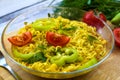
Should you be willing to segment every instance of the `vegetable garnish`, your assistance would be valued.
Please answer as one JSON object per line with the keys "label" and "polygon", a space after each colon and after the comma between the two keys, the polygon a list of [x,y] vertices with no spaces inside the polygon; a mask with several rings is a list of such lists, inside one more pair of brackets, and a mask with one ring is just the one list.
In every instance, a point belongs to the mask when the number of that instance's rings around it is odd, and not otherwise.
{"label": "vegetable garnish", "polygon": [[52,19],[48,18],[50,19],[47,18],[47,19],[36,20],[36,21],[32,23],[32,26],[35,30],[44,31],[42,30],[46,31],[51,29],[55,27],[56,25],[56,21],[55,23],[54,19],[50,18]]}
{"label": "vegetable garnish", "polygon": [[23,46],[29,43],[30,41],[31,43],[32,37],[31,31],[30,33],[29,31],[22,34],[23,35],[19,35],[13,36],[8,38],[9,42],[10,42],[14,45],[19,46]]}
{"label": "vegetable garnish", "polygon": [[120,48],[120,28],[115,28],[113,31],[115,39],[115,43],[117,47],[118,45]]}
{"label": "vegetable garnish", "polygon": [[97,40],[97,38],[91,35],[88,35],[88,39],[91,43],[92,42],[95,40]]}
{"label": "vegetable garnish", "polygon": [[46,37],[46,41],[47,39],[48,43],[54,46],[64,46],[69,42],[70,38],[64,35],[59,34],[52,32],[47,32]]}
{"label": "vegetable garnish", "polygon": [[30,63],[30,64],[41,60],[42,62],[46,61],[46,57],[44,56],[43,52],[38,51],[34,52],[30,52],[26,54],[20,53],[17,49],[13,48],[12,49],[14,56],[18,57],[16,58],[20,58],[25,62]]}
{"label": "vegetable garnish", "polygon": [[20,58],[23,60],[27,60],[28,59],[34,55],[34,52],[29,52],[28,54],[24,54],[20,52],[15,48],[12,48],[13,54],[15,57]]}
{"label": "vegetable garnish", "polygon": [[35,62],[40,61],[45,62],[47,58],[44,56],[43,52],[38,52],[33,55],[33,56],[26,60],[23,60],[23,61],[28,63],[31,64]]}
{"label": "vegetable garnish", "polygon": [[65,50],[66,55],[60,55],[62,54],[58,52],[56,56],[54,56],[51,58],[51,62],[57,64],[58,66],[62,66],[66,64],[67,63],[71,63],[77,61],[79,57],[78,56],[79,53],[78,53],[76,49],[68,48]]}
{"label": "vegetable garnish", "polygon": [[73,36],[71,35],[69,34],[73,32],[71,31],[74,31],[78,28],[76,26],[72,26],[68,28],[67,28],[60,26],[60,29],[58,31],[59,34],[63,34],[69,36]]}
{"label": "vegetable garnish", "polygon": [[98,62],[96,58],[94,56],[93,58],[78,68],[81,69],[87,68],[97,63]]}
{"label": "vegetable garnish", "polygon": [[96,27],[97,31],[99,28],[103,28],[104,26],[103,22],[99,19],[101,19],[105,21],[106,21],[106,19],[105,15],[101,13],[97,16],[95,15],[93,10],[89,10],[91,11],[86,12],[83,17],[83,22],[84,22],[91,26]]}

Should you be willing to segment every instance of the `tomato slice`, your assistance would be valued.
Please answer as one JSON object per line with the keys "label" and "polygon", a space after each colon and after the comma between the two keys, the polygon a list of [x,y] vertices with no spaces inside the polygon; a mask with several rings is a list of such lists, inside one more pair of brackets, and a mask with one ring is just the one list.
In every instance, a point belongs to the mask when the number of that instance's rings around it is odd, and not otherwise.
{"label": "tomato slice", "polygon": [[23,46],[29,43],[30,41],[31,43],[32,37],[31,31],[30,33],[29,31],[24,33],[23,34],[18,36],[19,35],[13,36],[8,38],[9,42],[10,42],[14,45],[19,46]]}
{"label": "tomato slice", "polygon": [[47,39],[48,43],[54,46],[64,46],[69,42],[70,38],[64,35],[59,34],[52,32],[47,32],[46,37],[46,41]]}
{"label": "tomato slice", "polygon": [[[102,13],[99,14],[99,16],[94,15],[94,11],[93,10],[91,10],[85,13],[83,17],[83,22],[87,23],[89,25],[97,28],[96,28],[98,30],[99,28],[103,28],[104,26],[103,22],[100,20],[101,19],[103,20],[106,21],[106,18],[105,15]],[[99,19],[99,18],[101,18]]]}
{"label": "tomato slice", "polygon": [[113,31],[115,39],[115,43],[117,47],[118,45],[120,48],[120,28],[115,28]]}

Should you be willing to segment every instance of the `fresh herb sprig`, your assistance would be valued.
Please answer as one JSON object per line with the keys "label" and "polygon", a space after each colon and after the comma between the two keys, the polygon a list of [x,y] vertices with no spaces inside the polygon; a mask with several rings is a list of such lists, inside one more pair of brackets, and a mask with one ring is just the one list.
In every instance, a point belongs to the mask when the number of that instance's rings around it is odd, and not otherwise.
{"label": "fresh herb sprig", "polygon": [[116,14],[120,12],[120,5],[119,7],[120,3],[120,0],[63,0],[59,6],[67,7],[71,7],[78,8],[88,11],[88,10],[93,9],[103,12],[106,16],[108,20],[111,20]]}
{"label": "fresh herb sprig", "polygon": [[35,62],[40,61],[45,62],[47,58],[44,56],[43,52],[38,52],[33,55],[33,56],[26,60],[23,60],[23,61],[28,63],[31,64]]}

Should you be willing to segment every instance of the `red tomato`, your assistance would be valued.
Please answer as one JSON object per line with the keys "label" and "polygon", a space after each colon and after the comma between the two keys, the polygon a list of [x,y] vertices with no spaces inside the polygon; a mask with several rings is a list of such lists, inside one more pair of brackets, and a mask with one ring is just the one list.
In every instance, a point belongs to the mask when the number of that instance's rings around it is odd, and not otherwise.
{"label": "red tomato", "polygon": [[48,43],[54,46],[64,46],[69,42],[70,38],[64,35],[59,34],[52,32],[47,32],[46,37],[46,41],[47,39]]}
{"label": "red tomato", "polygon": [[118,45],[120,48],[120,28],[115,28],[113,31],[115,39],[115,43],[117,47]]}
{"label": "red tomato", "polygon": [[19,46],[23,46],[29,43],[29,41],[30,43],[32,39],[32,35],[31,32],[27,32],[23,33],[23,34],[18,36],[18,35],[10,37],[9,39],[8,37],[9,42],[10,42],[14,45]]}
{"label": "red tomato", "polygon": [[107,21],[106,16],[102,13],[99,14],[99,18],[100,18],[104,21],[106,22]]}
{"label": "red tomato", "polygon": [[[106,21],[106,19],[105,15],[101,13],[100,15],[99,13],[99,16],[94,15],[94,11],[93,10],[89,10],[91,11],[86,12],[83,17],[83,22],[84,22],[91,26],[96,27],[97,31],[99,28],[105,27],[104,26],[103,22],[99,19],[100,18],[105,21]],[[97,18],[97,17],[98,17],[99,18]]]}

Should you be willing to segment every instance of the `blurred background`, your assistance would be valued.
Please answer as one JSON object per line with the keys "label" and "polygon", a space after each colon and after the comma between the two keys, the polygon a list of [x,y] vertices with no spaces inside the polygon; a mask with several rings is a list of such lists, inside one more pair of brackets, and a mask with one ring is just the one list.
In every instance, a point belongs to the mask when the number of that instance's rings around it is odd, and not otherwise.
{"label": "blurred background", "polygon": [[21,0],[0,0],[0,23],[6,22],[7,21],[26,11],[37,7],[38,6],[42,6],[40,7],[47,6],[59,6],[70,7],[74,7],[86,10],[94,9],[102,12],[106,15],[108,20],[111,20],[114,16],[115,15],[120,12],[120,0],[23,0],[25,1]]}
{"label": "blurred background", "polygon": [[40,7],[45,6],[49,6],[49,4],[53,1],[55,0],[23,0],[25,1],[21,0],[0,0],[0,23],[6,22],[6,21],[11,19],[24,12],[33,8],[37,7],[38,6],[42,6]]}

